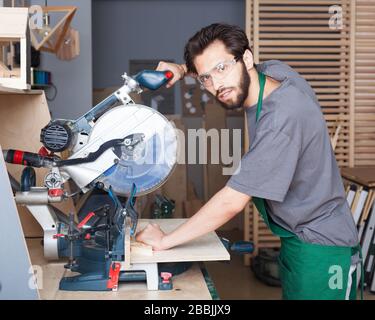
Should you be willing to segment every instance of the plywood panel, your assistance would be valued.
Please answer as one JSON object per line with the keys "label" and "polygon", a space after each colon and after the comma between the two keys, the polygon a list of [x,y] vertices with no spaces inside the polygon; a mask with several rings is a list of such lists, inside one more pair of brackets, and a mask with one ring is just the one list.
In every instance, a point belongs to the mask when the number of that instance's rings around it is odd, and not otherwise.
{"label": "plywood panel", "polygon": [[[184,244],[168,250],[160,251],[154,251],[153,256],[147,256],[136,254],[137,253],[131,254],[131,263],[142,263],[165,262],[199,261],[214,261],[229,260],[230,258],[229,254],[215,232],[212,232],[208,234]],[[152,220],[142,219],[139,220],[137,230],[141,230],[151,221],[160,225],[161,229],[165,232],[169,233],[170,232],[186,221],[186,219],[162,219]]]}

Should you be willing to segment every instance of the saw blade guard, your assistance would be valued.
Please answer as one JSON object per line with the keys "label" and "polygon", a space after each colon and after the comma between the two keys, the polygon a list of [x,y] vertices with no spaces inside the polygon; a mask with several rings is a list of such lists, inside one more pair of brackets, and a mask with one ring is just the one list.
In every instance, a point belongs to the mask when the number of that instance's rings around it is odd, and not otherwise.
{"label": "saw blade guard", "polygon": [[116,194],[123,196],[129,196],[134,183],[137,189],[136,196],[147,194],[159,188],[168,178],[171,174],[177,162],[178,141],[176,129],[173,123],[157,111],[146,106],[134,104],[136,105],[120,106],[115,108],[108,112],[99,119],[95,125],[90,135],[89,140],[94,140],[100,137],[102,132],[106,130],[110,130],[115,133],[113,138],[124,138],[124,142],[121,146],[116,147],[111,150],[118,158],[113,165],[104,172],[96,181],[102,183],[107,191],[111,187]]}

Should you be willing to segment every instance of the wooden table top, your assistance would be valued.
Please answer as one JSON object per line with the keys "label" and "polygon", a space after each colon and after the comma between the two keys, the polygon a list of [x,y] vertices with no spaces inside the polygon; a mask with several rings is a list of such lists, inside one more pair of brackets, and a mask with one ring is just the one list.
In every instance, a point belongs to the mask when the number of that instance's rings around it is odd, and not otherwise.
{"label": "wooden table top", "polygon": [[375,186],[375,167],[355,167],[353,168],[342,168],[341,171],[341,175],[348,180],[355,182],[368,187],[370,188],[374,188]]}

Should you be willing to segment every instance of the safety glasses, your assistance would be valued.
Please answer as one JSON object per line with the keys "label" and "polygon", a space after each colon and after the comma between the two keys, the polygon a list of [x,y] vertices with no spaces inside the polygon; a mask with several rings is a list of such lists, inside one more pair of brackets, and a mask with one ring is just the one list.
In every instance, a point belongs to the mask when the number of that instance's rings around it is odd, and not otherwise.
{"label": "safety glasses", "polygon": [[200,84],[201,84],[206,88],[213,86],[213,78],[221,80],[228,76],[231,71],[232,71],[234,66],[240,58],[236,57],[233,59],[224,61],[219,63],[213,68],[208,72],[200,75],[197,78]]}

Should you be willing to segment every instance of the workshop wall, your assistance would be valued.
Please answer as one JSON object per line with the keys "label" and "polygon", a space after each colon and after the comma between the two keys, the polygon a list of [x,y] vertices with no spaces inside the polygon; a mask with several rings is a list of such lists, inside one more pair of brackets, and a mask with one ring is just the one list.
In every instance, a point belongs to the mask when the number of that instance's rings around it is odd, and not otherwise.
{"label": "workshop wall", "polygon": [[[52,114],[52,118],[59,118],[74,119],[83,114],[92,107],[92,11],[92,4],[91,0],[66,0],[62,1],[54,0],[48,0],[48,6],[72,5],[77,7],[77,11],[72,21],[71,27],[79,31],[80,39],[80,55],[76,58],[70,61],[64,61],[60,60],[53,54],[41,52],[41,68],[52,72],[52,80],[58,91],[55,100],[48,102],[49,108]],[[30,0],[31,4],[40,5],[44,6],[44,0]],[[51,97],[54,93],[54,89],[49,89],[46,93],[47,97]]]}
{"label": "workshop wall", "polygon": [[[93,0],[93,78],[94,88],[102,88],[114,86],[121,84],[121,74],[129,69],[129,59],[171,59],[178,63],[183,63],[183,50],[186,42],[199,28],[214,22],[226,22],[245,27],[245,0],[158,0],[153,1],[145,0],[136,1],[128,0]],[[180,89],[178,84],[175,89],[176,113],[181,114]]]}

